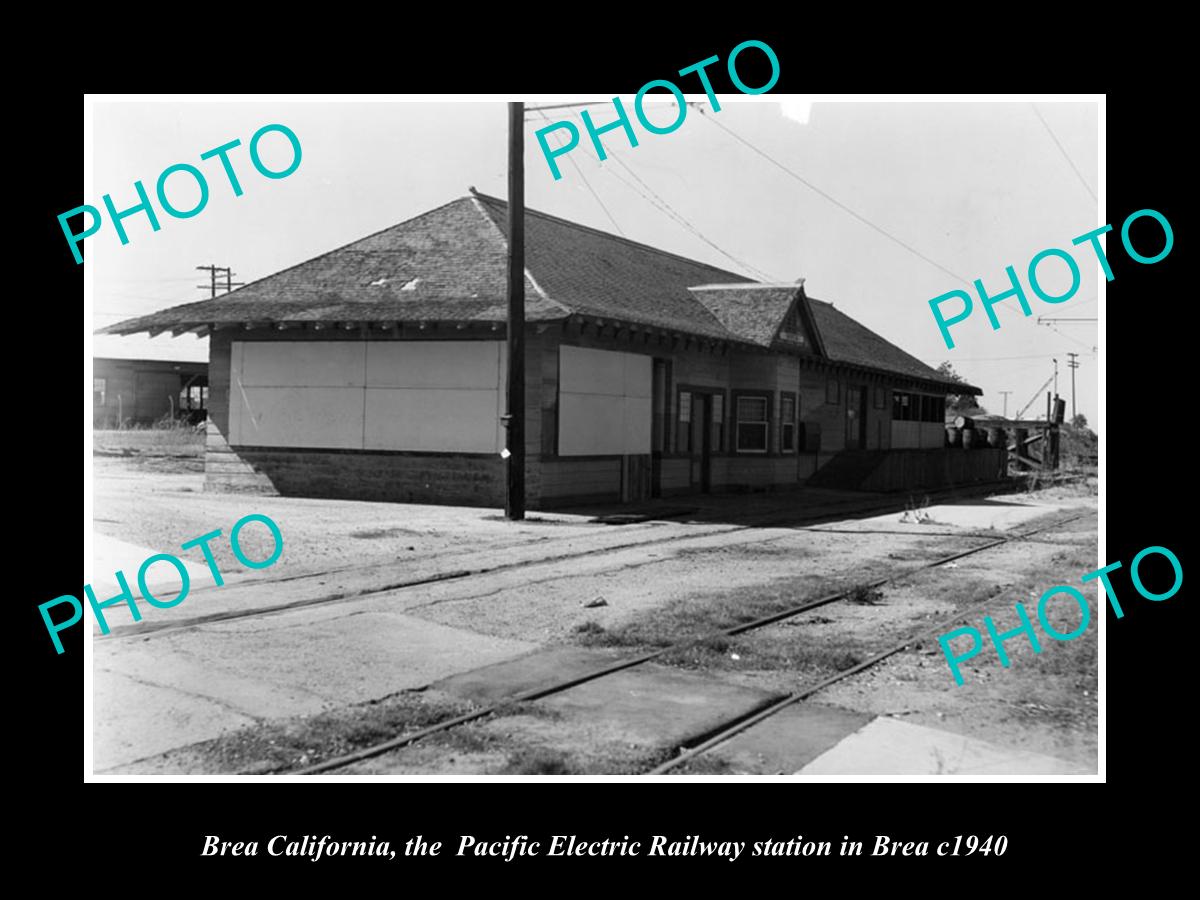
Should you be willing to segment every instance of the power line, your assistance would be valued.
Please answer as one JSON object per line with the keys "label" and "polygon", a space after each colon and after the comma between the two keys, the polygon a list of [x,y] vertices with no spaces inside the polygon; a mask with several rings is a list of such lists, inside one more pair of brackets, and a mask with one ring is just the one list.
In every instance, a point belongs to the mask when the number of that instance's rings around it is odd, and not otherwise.
{"label": "power line", "polygon": [[686,229],[709,246],[716,250],[724,256],[740,266],[756,273],[768,282],[775,280],[768,274],[750,264],[743,261],[725,251],[703,234],[656,192],[641,178],[618,156],[614,154],[612,158],[617,162],[654,197],[658,200],[669,214]]}
{"label": "power line", "polygon": [[178,276],[176,277],[167,277],[136,279],[114,279],[112,283],[132,285],[147,284],[154,284],[170,282],[192,281],[191,276]]}
{"label": "power line", "polygon": [[932,259],[824,191],[810,181],[768,154],[724,125],[715,118],[704,114],[702,109],[701,113],[704,118],[723,130],[735,139],[785,172],[822,197],[872,229],[926,262],[959,281],[966,284],[972,284],[971,280],[965,278]]}
{"label": "power line", "polygon": [[[614,153],[608,156],[620,165],[650,193],[657,199],[658,203],[610,167],[604,167],[600,160],[585,150],[584,155],[597,165],[640,196],[645,201],[663,213],[693,235],[742,268],[754,272],[767,281],[775,281],[770,275],[725,251],[718,245],[703,234],[681,214],[674,210],[666,200],[659,195],[620,158]],[[542,118],[549,122],[547,117],[538,110]]]}
{"label": "power line", "polygon": [[[584,106],[609,105],[613,101],[589,101],[591,102],[566,103],[536,107],[526,107],[524,112],[541,112],[545,110],[580,107]],[[542,118],[548,120],[543,114]]]}
{"label": "power line", "polygon": [[[1023,359],[1044,359],[1052,356],[1052,353],[1044,353],[1042,354],[1021,355],[1013,356],[985,357],[978,357],[974,358],[966,357],[956,357],[951,361],[955,363],[1018,360]],[[938,365],[943,360],[939,360]],[[934,363],[927,361],[932,365]]]}
{"label": "power line", "polygon": [[1080,346],[1089,347],[1090,345],[1066,334],[1059,329],[1055,325],[1048,323],[1042,323],[1061,336]]}
{"label": "power line", "polygon": [[[138,301],[163,302],[165,297],[162,295],[153,296],[130,294],[122,292],[113,292],[102,289],[97,289],[96,293],[102,295],[106,298],[117,299],[128,299]],[[166,297],[166,301],[180,304],[188,302],[193,298],[175,299],[177,298]]]}
{"label": "power line", "polygon": [[1059,140],[1034,103],[1029,104],[1047,132],[1082,184],[1094,202],[1098,202],[1096,195]]}
{"label": "power line", "polygon": [[[579,175],[585,186],[603,210],[619,233],[624,237],[625,234],[616,221],[612,214],[589,183],[576,161],[568,153],[568,161],[572,164]],[[543,119],[549,123],[549,120],[542,111],[537,110]],[[560,141],[559,150],[565,145],[565,141]]]}

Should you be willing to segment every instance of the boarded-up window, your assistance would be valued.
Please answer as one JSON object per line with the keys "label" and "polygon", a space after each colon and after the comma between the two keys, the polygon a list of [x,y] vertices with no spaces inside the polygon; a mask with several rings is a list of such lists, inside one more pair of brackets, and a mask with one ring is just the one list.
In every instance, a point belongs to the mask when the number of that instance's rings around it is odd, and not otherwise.
{"label": "boarded-up window", "polygon": [[766,396],[742,396],[737,398],[736,407],[736,449],[740,452],[766,452],[768,445],[768,417],[769,401]]}
{"label": "boarded-up window", "polygon": [[839,381],[835,378],[828,378],[826,385],[826,403],[833,404],[837,404],[840,402]]}
{"label": "boarded-up window", "polygon": [[497,341],[395,341],[361,342],[274,341],[270,342],[234,342],[231,347],[230,444],[252,446],[476,453],[498,453],[503,446],[500,417],[504,404],[505,362],[504,345]]}
{"label": "boarded-up window", "polygon": [[93,402],[96,407],[104,406],[106,402],[106,379],[102,378],[93,378]]}
{"label": "boarded-up window", "polygon": [[874,391],[874,408],[879,409],[886,409],[886,392],[885,388],[877,386]]}
{"label": "boarded-up window", "polygon": [[596,455],[641,455],[651,453],[652,423],[652,358],[648,355],[564,346],[560,349],[559,414],[559,456]]}

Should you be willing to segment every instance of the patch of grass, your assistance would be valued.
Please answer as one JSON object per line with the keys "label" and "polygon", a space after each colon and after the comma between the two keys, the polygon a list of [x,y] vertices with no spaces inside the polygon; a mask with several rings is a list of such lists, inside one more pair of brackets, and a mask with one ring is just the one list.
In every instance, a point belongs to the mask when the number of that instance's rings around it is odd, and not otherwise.
{"label": "patch of grass", "polygon": [[780,579],[774,584],[738,590],[735,594],[709,594],[674,600],[662,607],[646,611],[618,626],[608,629],[593,622],[586,622],[576,627],[571,637],[584,646],[636,647],[657,648],[707,636],[770,615],[782,612],[843,587],[832,580],[814,576]]}
{"label": "patch of grass", "polygon": [[421,729],[469,711],[475,707],[464,702],[436,699],[418,692],[403,692],[380,700],[341,708],[310,717],[297,717],[248,727],[193,746],[190,750],[200,758],[205,768],[221,772],[258,771],[284,771],[309,765],[384,741],[405,733]]}
{"label": "patch of grass", "polygon": [[522,747],[510,754],[507,765],[499,774],[544,775],[556,775],[577,774],[573,771],[566,754],[551,749]]}
{"label": "patch of grass", "polygon": [[153,454],[204,453],[206,432],[190,427],[156,429],[150,428],[123,430],[93,431],[93,454],[112,455]]}
{"label": "patch of grass", "polygon": [[847,602],[858,605],[876,606],[881,604],[883,596],[883,592],[878,588],[863,584],[856,586],[848,593],[846,598]]}
{"label": "patch of grass", "polygon": [[589,647],[608,647],[636,645],[636,641],[631,643],[627,634],[608,631],[603,625],[590,620],[576,626],[571,633],[572,639],[578,644]]}
{"label": "patch of grass", "polygon": [[785,557],[797,560],[813,556],[815,552],[806,548],[791,546],[777,546],[761,543],[741,543],[724,546],[693,548],[682,548],[674,551],[674,557],[684,559],[695,557],[713,558],[719,556],[745,558]]}
{"label": "patch of grass", "polygon": [[936,524],[928,510],[930,499],[928,495],[924,496],[923,501],[918,502],[911,493],[906,501],[906,510],[900,518],[900,523],[917,524]]}
{"label": "patch of grass", "polygon": [[669,652],[659,659],[660,663],[692,669],[736,671],[784,671],[800,673],[807,677],[824,677],[856,666],[870,654],[871,646],[857,638],[832,635],[815,636],[791,629],[786,630],[773,629],[735,638],[727,638],[717,641],[705,641]]}
{"label": "patch of grass", "polygon": [[535,701],[513,701],[499,704],[494,714],[497,717],[522,716],[546,720],[558,720],[562,718],[562,712]]}
{"label": "patch of grass", "polygon": [[709,754],[699,756],[689,760],[672,770],[667,774],[684,775],[718,775],[733,774],[732,769],[728,761],[720,757]]}

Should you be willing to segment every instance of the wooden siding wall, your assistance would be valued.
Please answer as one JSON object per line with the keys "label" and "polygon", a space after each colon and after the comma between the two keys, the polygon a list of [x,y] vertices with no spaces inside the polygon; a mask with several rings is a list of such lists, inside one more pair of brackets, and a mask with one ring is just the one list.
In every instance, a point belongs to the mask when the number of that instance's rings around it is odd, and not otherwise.
{"label": "wooden siding wall", "polygon": [[[623,484],[632,473],[648,471],[649,457],[592,456],[558,457],[559,348],[562,344],[639,354],[670,361],[670,378],[665,401],[667,451],[661,458],[661,492],[665,496],[691,492],[689,458],[675,454],[679,385],[724,392],[726,448],[711,459],[711,486],[714,491],[779,488],[800,485],[845,446],[846,385],[861,385],[867,390],[866,449],[887,449],[891,440],[891,380],[824,369],[812,360],[783,354],[719,348],[699,342],[592,324],[530,324],[526,342],[526,467],[527,507],[533,509],[589,502],[614,502],[637,495],[636,485]],[[481,329],[432,328],[424,333],[407,326],[402,333],[374,329],[232,329],[219,331],[210,338],[210,420],[205,485],[212,490],[278,491],[311,496],[343,496],[496,506],[503,506],[503,461],[490,454],[333,452],[278,448],[233,448],[229,446],[230,341],[496,340],[495,332]],[[771,394],[769,454],[732,453],[735,408],[732,390],[763,391]],[[797,423],[820,433],[819,448],[779,453],[781,391],[798,395]],[[828,379],[838,380],[837,402],[826,401]],[[882,409],[875,408],[875,388],[884,387],[887,401]],[[904,480],[906,468],[894,477]]]}
{"label": "wooden siding wall", "polygon": [[915,449],[934,449],[944,447],[946,443],[946,429],[943,423],[935,423],[915,421],[891,421],[892,446],[898,449],[908,448]]}
{"label": "wooden siding wall", "polygon": [[936,489],[955,485],[997,481],[1005,476],[1007,454],[1003,447],[965,450],[953,448],[933,449],[895,449],[885,455],[881,463],[862,483],[860,490],[882,492],[912,490],[916,488]]}

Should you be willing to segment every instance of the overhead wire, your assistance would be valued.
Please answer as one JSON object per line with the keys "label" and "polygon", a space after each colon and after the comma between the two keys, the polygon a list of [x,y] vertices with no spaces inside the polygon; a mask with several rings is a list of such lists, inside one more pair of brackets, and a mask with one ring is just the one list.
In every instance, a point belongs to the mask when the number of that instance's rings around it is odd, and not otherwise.
{"label": "overhead wire", "polygon": [[1029,104],[1039,120],[1079,180],[1094,202],[1098,202],[1098,198],[1068,153],[1034,103]]}
{"label": "overhead wire", "polygon": [[[608,208],[600,198],[589,182],[574,158],[568,155],[568,161],[572,164],[586,188],[600,206],[619,233],[624,237],[625,234]],[[549,120],[544,113],[538,110],[540,116],[548,122]],[[565,143],[565,141],[560,141],[559,150]]]}
{"label": "overhead wire", "polygon": [[[702,117],[723,130],[733,138],[836,206],[885,237],[946,274],[965,284],[974,285],[974,280],[967,279],[939,263],[868,219],[820,188],[811,181],[776,159],[714,118],[706,114],[702,108],[697,107]],[[1002,313],[1012,307],[999,306]],[[1012,309],[1013,314],[1018,314],[1016,309]],[[1025,321],[1029,317],[1020,317]]]}
{"label": "overhead wire", "polygon": [[[610,153],[608,158],[616,162],[645,189],[645,193],[610,167],[604,167],[599,159],[584,150],[584,155],[605,171],[636,193],[645,201],[726,258],[746,270],[753,272],[767,281],[777,280],[760,269],[730,254],[706,236],[656,192],[626,163],[614,153]],[[536,110],[543,119],[549,122],[548,118],[540,110]],[[647,192],[658,200],[651,199]]]}
{"label": "overhead wire", "polygon": [[1080,346],[1089,348],[1093,345],[1088,344],[1068,335],[1057,328],[1054,324],[1048,323],[1042,323],[1061,336],[1075,343]]}
{"label": "overhead wire", "polygon": [[780,169],[828,201],[870,228],[908,251],[920,259],[965,284],[972,284],[971,280],[962,276],[921,252],[909,244],[867,218],[817,186],[812,182],[779,161],[714,118],[705,114],[700,110],[702,117],[724,131],[736,140]]}
{"label": "overhead wire", "polygon": [[703,234],[656,192],[626,163],[614,153],[611,158],[618,163],[661,204],[663,209],[683,227],[703,242],[742,267],[753,272],[769,282],[777,280],[760,269],[734,256],[723,249]]}

